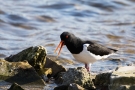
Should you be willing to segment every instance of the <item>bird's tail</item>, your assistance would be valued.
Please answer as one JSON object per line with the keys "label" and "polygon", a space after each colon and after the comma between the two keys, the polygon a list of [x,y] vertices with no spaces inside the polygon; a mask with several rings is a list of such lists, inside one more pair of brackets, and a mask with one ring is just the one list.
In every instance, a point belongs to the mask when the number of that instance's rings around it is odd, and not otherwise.
{"label": "bird's tail", "polygon": [[114,52],[117,52],[118,50],[110,48],[108,48]]}

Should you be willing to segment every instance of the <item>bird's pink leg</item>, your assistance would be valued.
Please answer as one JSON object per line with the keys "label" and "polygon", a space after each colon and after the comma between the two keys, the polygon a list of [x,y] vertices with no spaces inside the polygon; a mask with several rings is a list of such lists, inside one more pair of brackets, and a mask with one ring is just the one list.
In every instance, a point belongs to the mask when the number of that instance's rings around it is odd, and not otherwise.
{"label": "bird's pink leg", "polygon": [[89,64],[85,64],[85,67],[89,73],[90,69]]}

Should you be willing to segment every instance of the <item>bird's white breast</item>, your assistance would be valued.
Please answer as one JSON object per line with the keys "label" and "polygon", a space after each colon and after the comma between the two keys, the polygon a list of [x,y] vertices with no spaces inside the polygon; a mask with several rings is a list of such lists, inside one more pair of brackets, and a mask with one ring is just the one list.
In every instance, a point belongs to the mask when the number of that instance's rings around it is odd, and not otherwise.
{"label": "bird's white breast", "polygon": [[88,48],[89,44],[84,44],[83,47],[83,51],[78,54],[72,54],[77,61],[88,64],[91,63],[92,63],[103,58],[106,58],[110,55],[100,56],[101,55],[96,55],[92,53],[89,51],[87,51],[87,46]]}

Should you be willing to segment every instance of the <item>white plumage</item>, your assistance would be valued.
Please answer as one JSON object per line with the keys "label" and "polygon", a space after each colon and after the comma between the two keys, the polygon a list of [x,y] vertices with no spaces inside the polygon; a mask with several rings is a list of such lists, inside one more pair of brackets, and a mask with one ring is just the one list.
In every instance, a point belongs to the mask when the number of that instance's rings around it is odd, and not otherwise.
{"label": "white plumage", "polygon": [[113,54],[111,54],[102,56],[98,55],[96,55],[87,50],[87,46],[88,48],[89,44],[84,44],[83,47],[83,51],[78,54],[72,54],[77,61],[87,64],[93,63],[97,61],[98,60],[100,60],[106,58],[111,55]]}

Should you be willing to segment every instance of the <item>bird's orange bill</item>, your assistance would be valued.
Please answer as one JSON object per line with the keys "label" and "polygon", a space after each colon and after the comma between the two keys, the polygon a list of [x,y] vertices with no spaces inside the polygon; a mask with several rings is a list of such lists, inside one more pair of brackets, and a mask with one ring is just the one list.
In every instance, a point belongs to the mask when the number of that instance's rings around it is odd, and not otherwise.
{"label": "bird's orange bill", "polygon": [[58,53],[58,57],[60,53],[62,48],[64,45],[64,41],[61,41],[57,47],[54,52],[56,52],[58,49],[59,47],[60,49]]}

